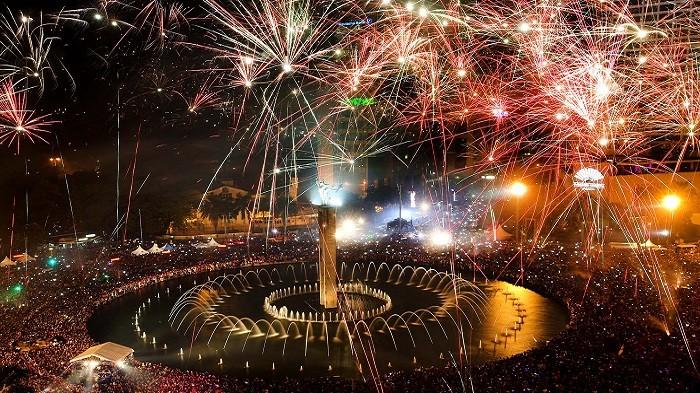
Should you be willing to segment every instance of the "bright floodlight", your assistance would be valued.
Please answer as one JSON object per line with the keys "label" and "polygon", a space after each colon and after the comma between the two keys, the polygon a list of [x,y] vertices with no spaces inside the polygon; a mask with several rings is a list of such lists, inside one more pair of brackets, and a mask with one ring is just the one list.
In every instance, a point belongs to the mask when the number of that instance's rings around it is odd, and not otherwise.
{"label": "bright floodlight", "polygon": [[522,197],[527,191],[527,186],[523,183],[519,181],[512,183],[510,187],[509,188],[509,193],[514,196],[517,197]]}
{"label": "bright floodlight", "polygon": [[339,195],[340,189],[342,188],[342,184],[330,185],[322,181],[318,183],[318,187],[320,196],[320,205],[329,206],[339,206],[342,204]]}
{"label": "bright floodlight", "polygon": [[360,221],[351,219],[348,218],[342,221],[340,226],[336,228],[336,238],[339,240],[349,240],[355,238],[358,233],[359,229],[358,225],[360,225]]}
{"label": "bright floodlight", "polygon": [[430,233],[429,238],[430,243],[434,246],[439,247],[443,247],[448,245],[452,243],[452,237],[451,233],[443,229],[435,229]]}
{"label": "bright floodlight", "polygon": [[681,200],[677,195],[673,194],[669,194],[664,196],[661,202],[662,206],[667,210],[671,211],[672,212],[676,210],[680,205],[681,204]]}

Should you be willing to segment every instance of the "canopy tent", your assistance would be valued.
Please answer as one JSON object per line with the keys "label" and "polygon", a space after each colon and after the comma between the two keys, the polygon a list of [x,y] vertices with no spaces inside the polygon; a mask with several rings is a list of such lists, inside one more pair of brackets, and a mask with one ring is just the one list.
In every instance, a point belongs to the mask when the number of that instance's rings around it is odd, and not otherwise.
{"label": "canopy tent", "polygon": [[34,261],[36,260],[36,258],[26,253],[21,253],[23,254],[17,254],[12,256],[12,259],[16,262],[22,262],[22,263]]}
{"label": "canopy tent", "polygon": [[149,253],[155,254],[156,253],[160,253],[163,251],[162,249],[158,247],[157,243],[154,243],[151,248],[150,248],[146,251]]}
{"label": "canopy tent", "polygon": [[494,232],[494,238],[499,241],[511,239],[510,238],[514,235],[510,233],[506,231],[505,231],[502,225],[499,225]]}
{"label": "canopy tent", "polygon": [[654,244],[651,240],[647,240],[646,242],[641,245],[642,247],[647,248],[662,248],[661,246]]}
{"label": "canopy tent", "polygon": [[0,263],[0,267],[6,267],[15,266],[17,263],[13,261],[8,257],[6,256]]}
{"label": "canopy tent", "polygon": [[145,255],[149,253],[149,252],[145,250],[139,245],[135,250],[131,252],[132,255],[139,256]]}
{"label": "canopy tent", "polygon": [[196,242],[193,246],[198,249],[210,248],[209,247],[208,243]]}
{"label": "canopy tent", "polygon": [[175,248],[175,246],[171,243],[167,243],[160,249],[163,251],[173,251]]}
{"label": "canopy tent", "polygon": [[105,361],[115,363],[120,362],[132,354],[133,354],[134,350],[128,347],[111,342],[107,342],[102,344],[96,345],[89,348],[69,361],[71,363],[93,358],[99,359],[101,361]]}
{"label": "canopy tent", "polygon": [[216,241],[216,240],[212,238],[212,239],[208,240],[210,241],[206,243],[208,247],[214,248],[217,247],[226,247],[221,244],[217,242]]}
{"label": "canopy tent", "polygon": [[487,240],[494,241],[502,241],[510,239],[513,235],[505,230],[502,225],[498,225],[495,229],[486,230],[485,234],[487,235]]}

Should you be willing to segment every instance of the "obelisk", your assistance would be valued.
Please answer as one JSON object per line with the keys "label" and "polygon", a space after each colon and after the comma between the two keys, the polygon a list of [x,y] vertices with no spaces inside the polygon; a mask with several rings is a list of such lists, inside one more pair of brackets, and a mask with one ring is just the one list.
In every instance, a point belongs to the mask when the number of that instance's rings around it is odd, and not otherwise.
{"label": "obelisk", "polygon": [[319,282],[320,304],[327,309],[333,308],[337,308],[338,301],[337,294],[337,278],[336,255],[336,211],[335,207],[328,205],[320,205],[318,209],[319,237]]}

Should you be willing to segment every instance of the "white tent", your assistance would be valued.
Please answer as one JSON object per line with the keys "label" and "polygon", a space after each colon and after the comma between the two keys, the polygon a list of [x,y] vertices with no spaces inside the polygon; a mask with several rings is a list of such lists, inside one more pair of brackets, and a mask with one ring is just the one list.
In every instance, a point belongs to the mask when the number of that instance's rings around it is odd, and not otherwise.
{"label": "white tent", "polygon": [[13,258],[16,262],[29,262],[34,261],[37,259],[36,258],[26,253],[22,253],[22,254],[13,255],[12,259]]}
{"label": "white tent", "polygon": [[510,232],[505,231],[502,225],[499,225],[496,229],[494,233],[494,235],[495,239],[500,241],[509,239],[513,236]]}
{"label": "white tent", "polygon": [[487,230],[485,233],[487,237],[486,241],[502,241],[510,239],[513,235],[505,230],[502,225],[500,225],[494,229]]}
{"label": "white tent", "polygon": [[134,349],[111,342],[96,345],[89,348],[69,361],[72,363],[93,358],[99,359],[101,361],[105,361],[113,363],[118,363],[134,353]]}
{"label": "white tent", "polygon": [[642,247],[647,248],[661,248],[661,246],[659,246],[653,243],[651,240],[647,240],[646,242],[642,244]]}
{"label": "white tent", "polygon": [[216,241],[216,240],[212,238],[212,240],[211,238],[207,244],[207,246],[213,248],[218,247],[222,247],[224,246],[217,242]]}
{"label": "white tent", "polygon": [[13,261],[8,257],[6,256],[0,263],[0,267],[6,267],[15,266],[17,263]]}
{"label": "white tent", "polygon": [[206,243],[198,242],[194,244],[194,246],[195,248],[200,249],[209,248],[210,246]]}
{"label": "white tent", "polygon": [[151,248],[150,248],[146,251],[153,254],[160,253],[162,252],[162,249],[158,247],[157,243],[154,243]]}
{"label": "white tent", "polygon": [[145,250],[139,245],[135,250],[131,252],[131,254],[137,256],[141,256],[149,253]]}

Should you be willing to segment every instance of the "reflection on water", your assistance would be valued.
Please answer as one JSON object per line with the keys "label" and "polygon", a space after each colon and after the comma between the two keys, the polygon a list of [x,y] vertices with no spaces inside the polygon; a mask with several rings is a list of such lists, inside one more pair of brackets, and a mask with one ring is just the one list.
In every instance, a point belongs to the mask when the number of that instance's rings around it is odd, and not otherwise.
{"label": "reflection on water", "polygon": [[[162,363],[174,367],[239,375],[273,376],[278,375],[340,375],[346,377],[358,377],[360,369],[366,370],[370,362],[381,371],[448,364],[461,354],[470,362],[477,363],[513,355],[543,344],[566,326],[567,315],[563,307],[529,290],[503,282],[491,282],[479,285],[487,296],[482,311],[465,309],[463,317],[447,323],[428,317],[400,322],[391,329],[379,328],[372,335],[358,334],[353,342],[356,357],[346,337],[333,337],[338,324],[324,328],[320,325],[309,326],[298,324],[288,336],[272,335],[252,339],[247,335],[221,334],[210,323],[196,324],[183,335],[171,327],[167,317],[181,293],[224,272],[217,272],[181,278],[155,285],[125,296],[100,308],[89,322],[90,333],[99,341],[113,341],[134,348],[136,359]],[[372,286],[389,294],[393,303],[392,312],[402,313],[439,304],[439,295],[415,287],[394,285],[390,282],[367,282]],[[271,288],[253,288],[243,296],[225,296],[218,300],[215,310],[225,314],[245,315],[256,321],[270,318],[262,310],[263,298],[269,294]],[[459,333],[461,325],[462,340]]]}
{"label": "reflection on water", "polygon": [[539,343],[543,343],[560,332],[567,323],[567,314],[563,307],[552,301],[530,290],[504,282],[490,282],[483,287],[490,294],[488,304],[485,310],[485,317],[480,327],[475,330],[476,339],[481,340],[483,351],[488,353],[493,357],[505,357],[529,350]]}

